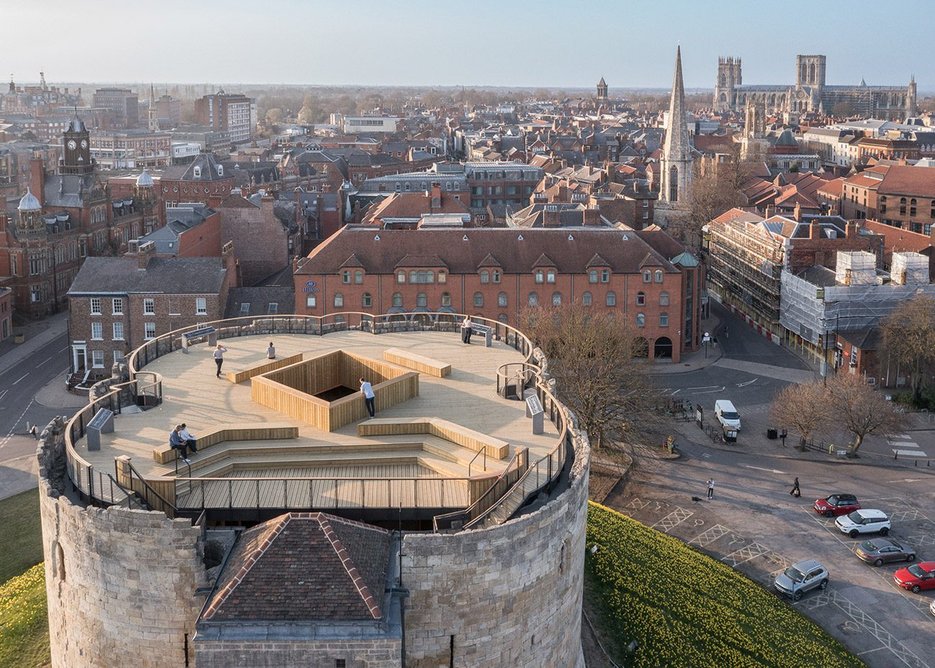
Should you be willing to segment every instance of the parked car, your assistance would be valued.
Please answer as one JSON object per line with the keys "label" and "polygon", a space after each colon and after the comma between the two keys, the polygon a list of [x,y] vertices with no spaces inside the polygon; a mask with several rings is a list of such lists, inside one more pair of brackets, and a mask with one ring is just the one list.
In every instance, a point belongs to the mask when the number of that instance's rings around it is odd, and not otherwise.
{"label": "parked car", "polygon": [[730,400],[717,400],[715,403],[715,417],[724,428],[740,431],[741,427],[741,422],[739,413],[733,404]]}
{"label": "parked car", "polygon": [[831,517],[846,514],[854,511],[860,509],[860,504],[856,496],[851,494],[836,493],[824,498],[816,500],[813,507],[820,514],[826,517]]}
{"label": "parked car", "polygon": [[894,580],[897,585],[918,594],[922,590],[935,589],[935,561],[928,561],[919,563],[897,570],[894,574]]}
{"label": "parked car", "polygon": [[834,522],[842,533],[848,534],[853,538],[860,534],[869,533],[878,533],[883,536],[887,535],[891,526],[890,519],[883,511],[875,509],[859,509],[847,515],[839,516]]}
{"label": "parked car", "polygon": [[774,582],[774,587],[780,592],[798,601],[805,592],[818,588],[823,590],[827,587],[829,579],[828,571],[816,560],[804,560],[794,564],[777,576]]}
{"label": "parked car", "polygon": [[862,560],[875,566],[880,566],[884,563],[896,561],[915,561],[916,555],[914,550],[892,539],[886,538],[875,538],[863,542],[856,548],[856,555]]}
{"label": "parked car", "polygon": [[930,605],[930,611],[934,616],[935,614],[935,601],[934,599]]}

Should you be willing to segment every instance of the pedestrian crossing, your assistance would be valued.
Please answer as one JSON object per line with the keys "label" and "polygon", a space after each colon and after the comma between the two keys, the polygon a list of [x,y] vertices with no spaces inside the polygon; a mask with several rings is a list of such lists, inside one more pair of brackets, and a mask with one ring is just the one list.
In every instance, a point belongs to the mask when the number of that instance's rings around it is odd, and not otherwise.
{"label": "pedestrian crossing", "polygon": [[892,436],[887,439],[894,453],[898,457],[910,457],[923,458],[927,457],[926,452],[920,449],[919,445],[914,441],[910,435],[905,433]]}

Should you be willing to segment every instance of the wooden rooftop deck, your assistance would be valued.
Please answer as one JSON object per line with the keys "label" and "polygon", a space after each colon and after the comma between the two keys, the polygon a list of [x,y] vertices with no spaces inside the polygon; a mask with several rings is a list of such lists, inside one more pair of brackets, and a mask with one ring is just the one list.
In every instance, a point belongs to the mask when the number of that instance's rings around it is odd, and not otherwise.
{"label": "wooden rooftop deck", "polygon": [[[496,391],[496,369],[503,364],[522,361],[523,355],[500,341],[485,349],[481,340],[466,347],[456,332],[404,332],[375,335],[357,330],[320,335],[247,336],[223,339],[227,350],[221,379],[216,378],[212,351],[204,343],[160,357],[142,369],[162,374],[163,403],[148,411],[117,415],[113,434],[102,434],[102,449],[89,453],[85,437],[76,444],[76,452],[97,470],[114,471],[114,457],[126,455],[143,478],[174,481],[178,508],[214,507],[327,508],[338,506],[388,508],[401,504],[408,507],[462,508],[471,502],[471,479],[499,475],[517,451],[527,447],[531,463],[553,451],[560,434],[547,419],[544,434],[534,435],[523,403],[501,398]],[[377,414],[377,418],[438,417],[510,443],[509,454],[503,461],[488,457],[431,435],[359,437],[356,421],[332,432],[323,431],[251,401],[251,381],[234,384],[223,376],[228,372],[239,372],[265,362],[266,347],[272,339],[279,358],[302,354],[309,356],[339,350],[382,361],[385,349],[401,349],[452,365],[448,377],[419,376],[419,396]],[[176,463],[158,464],[153,459],[152,450],[165,444],[173,425],[184,422],[196,436],[219,427],[235,427],[239,424],[290,424],[298,427],[298,439],[225,442],[198,453],[191,458],[191,481],[176,479]],[[188,478],[188,467],[179,467],[179,478]]]}

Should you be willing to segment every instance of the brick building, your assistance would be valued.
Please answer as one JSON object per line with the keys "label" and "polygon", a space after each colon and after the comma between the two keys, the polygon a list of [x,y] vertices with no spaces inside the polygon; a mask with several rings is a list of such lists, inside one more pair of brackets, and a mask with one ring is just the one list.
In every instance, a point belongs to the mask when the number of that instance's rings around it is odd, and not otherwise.
{"label": "brick building", "polygon": [[847,219],[874,219],[889,225],[928,235],[935,221],[935,168],[931,167],[899,165],[877,165],[844,180],[840,214]]}
{"label": "brick building", "polygon": [[133,256],[88,259],[78,273],[67,294],[69,302],[69,331],[72,360],[73,382],[110,376],[111,365],[147,340],[184,326],[217,320],[223,317],[229,290],[234,273],[230,251],[223,258],[171,258],[155,257],[155,245],[146,244]]}
{"label": "brick building", "polygon": [[12,335],[12,313],[13,307],[12,290],[7,287],[0,287],[0,342]]}
{"label": "brick building", "polygon": [[129,89],[115,88],[102,88],[95,91],[92,98],[92,107],[106,109],[112,112],[116,128],[136,128],[139,124],[139,104],[138,95]]}
{"label": "brick building", "polygon": [[291,238],[290,231],[274,214],[274,202],[272,197],[255,195],[252,199],[246,199],[236,192],[221,200],[216,209],[220,218],[220,234],[225,243],[232,242],[238,265],[240,283],[249,286],[254,285],[271,275],[288,267],[290,254],[295,241]]}
{"label": "brick building", "polygon": [[214,207],[227,197],[235,186],[235,176],[218,163],[211,154],[206,153],[196,157],[191,163],[171,166],[164,170],[159,180],[160,199],[167,206],[173,206],[181,202],[200,202],[210,207]]}
{"label": "brick building", "polygon": [[91,154],[102,169],[132,169],[164,167],[171,163],[171,135],[167,132],[152,132],[145,130],[114,130],[110,131],[95,131],[90,138]]}
{"label": "brick building", "polygon": [[257,118],[256,101],[241,94],[227,94],[220,91],[216,94],[204,96],[195,101],[195,114],[198,123],[214,130],[222,132],[234,143],[250,141],[256,128]]}
{"label": "brick building", "polygon": [[[683,249],[671,259],[655,248],[660,238],[643,238],[632,230],[567,228],[560,229],[376,230],[360,227],[344,227],[297,264],[295,274],[296,314],[321,315],[347,310],[397,314],[402,319],[432,318],[434,313],[468,313],[515,324],[522,310],[530,306],[575,302],[620,313],[642,331],[650,358],[670,358],[677,363],[682,352],[697,349],[701,280],[701,266]],[[685,306],[690,303],[693,311],[686,317]]]}

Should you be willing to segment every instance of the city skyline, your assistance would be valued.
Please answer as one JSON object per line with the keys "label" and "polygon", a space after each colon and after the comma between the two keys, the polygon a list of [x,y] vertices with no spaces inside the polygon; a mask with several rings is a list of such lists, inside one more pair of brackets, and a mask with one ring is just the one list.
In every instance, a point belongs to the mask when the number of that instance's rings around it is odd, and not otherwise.
{"label": "city skyline", "polygon": [[[159,4],[159,11],[102,0],[92,13],[60,0],[3,8],[10,25],[42,25],[43,39],[38,41],[31,30],[12,30],[6,37],[4,65],[17,83],[37,81],[41,69],[49,82],[138,82],[392,86],[519,86],[533,88],[589,88],[603,75],[612,89],[670,87],[675,48],[681,44],[686,89],[712,89],[718,56],[742,57],[745,81],[793,85],[795,54],[825,54],[828,58],[828,84],[902,84],[914,73],[921,92],[935,89],[935,65],[910,57],[910,46],[896,49],[879,45],[875,23],[855,20],[865,3],[848,4],[846,15],[835,4],[810,7],[807,22],[764,10],[760,5],[735,0],[718,6],[718,13],[701,14],[695,5],[683,0],[669,2],[662,8],[645,3],[597,1],[574,7],[577,21],[568,19],[568,6],[551,0],[498,4],[488,0],[477,0],[468,14],[420,0],[403,4],[356,0],[336,6],[287,0],[277,2],[259,18],[253,5],[240,0],[191,4],[170,0]],[[901,29],[901,44],[926,43],[926,22],[906,22]],[[792,29],[779,48],[763,49],[763,31],[775,36],[787,28]],[[927,12],[926,4],[918,0],[900,6],[909,15]],[[827,25],[846,25],[846,39],[829,39]]]}

